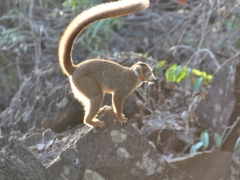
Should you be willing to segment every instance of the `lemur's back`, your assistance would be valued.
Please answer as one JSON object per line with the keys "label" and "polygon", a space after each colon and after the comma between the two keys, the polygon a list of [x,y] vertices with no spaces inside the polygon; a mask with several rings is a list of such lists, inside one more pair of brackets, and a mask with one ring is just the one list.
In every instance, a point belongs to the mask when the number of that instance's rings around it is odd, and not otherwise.
{"label": "lemur's back", "polygon": [[95,59],[91,59],[93,60],[87,60],[79,64],[72,76],[73,76],[74,81],[77,81],[78,78],[83,78],[86,76],[90,77],[94,79],[103,87],[106,92],[114,90],[116,86],[126,84],[126,79],[128,80],[129,84],[130,84],[134,85],[132,81],[130,81],[136,78],[136,76],[133,72],[129,70],[129,68],[124,67],[114,62],[103,60]]}

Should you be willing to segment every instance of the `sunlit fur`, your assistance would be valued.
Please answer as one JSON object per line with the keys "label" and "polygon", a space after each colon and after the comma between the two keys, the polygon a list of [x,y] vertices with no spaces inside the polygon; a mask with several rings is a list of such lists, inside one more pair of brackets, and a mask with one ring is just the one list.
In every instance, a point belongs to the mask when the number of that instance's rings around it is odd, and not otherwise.
{"label": "sunlit fur", "polygon": [[90,24],[98,20],[113,17],[121,16],[133,13],[145,9],[149,6],[149,0],[124,0],[120,1],[103,4],[96,6],[82,13],[75,18],[71,22],[64,32],[59,43],[58,54],[61,67],[69,77],[72,90],[75,97],[82,102],[85,107],[84,123],[90,126],[98,126],[103,128],[106,127],[105,123],[95,118],[102,105],[103,99],[105,93],[111,93],[113,96],[112,101],[114,111],[118,119],[122,123],[126,123],[126,119],[122,113],[122,107],[124,99],[137,87],[144,81],[153,81],[155,78],[150,67],[146,64],[141,62],[137,63],[130,68],[124,67],[112,61],[95,59],[85,61],[79,64],[74,65],[71,58],[73,44],[76,38],[82,31],[85,28]]}

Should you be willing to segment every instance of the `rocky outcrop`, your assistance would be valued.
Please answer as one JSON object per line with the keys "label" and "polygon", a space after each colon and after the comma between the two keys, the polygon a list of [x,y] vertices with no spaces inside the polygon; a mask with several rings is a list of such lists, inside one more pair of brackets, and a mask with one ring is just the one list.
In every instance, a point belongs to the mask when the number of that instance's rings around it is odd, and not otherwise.
{"label": "rocky outcrop", "polygon": [[107,129],[95,128],[90,129],[90,128],[86,126],[79,128],[75,127],[59,134],[58,135],[50,130],[32,130],[27,132],[25,137],[22,138],[22,142],[32,151],[47,168],[48,171],[57,179],[80,179],[85,180],[106,179],[116,180],[129,179],[133,180],[144,179],[154,180],[163,179],[182,179],[186,180],[191,178],[177,169],[176,167],[169,165],[138,131],[134,128],[129,123],[123,126],[119,123],[111,107],[106,107],[102,109],[99,118],[107,123]]}
{"label": "rocky outcrop", "polygon": [[203,131],[207,129],[211,132],[215,132],[221,134],[225,128],[228,123],[230,117],[235,105],[236,105],[236,101],[234,93],[235,66],[232,60],[230,60],[223,64],[214,77],[212,83],[211,82],[211,87],[208,91],[207,95],[207,99],[204,99],[201,101],[196,109],[196,114],[201,125],[201,131]]}
{"label": "rocky outcrop", "polygon": [[214,151],[210,152],[203,152],[197,153],[191,156],[179,158],[174,158],[170,160],[169,159],[169,163],[175,165],[184,172],[191,176],[196,180],[210,179],[213,180],[225,179],[230,169],[230,165],[231,161],[232,153],[228,152]]}
{"label": "rocky outcrop", "polygon": [[23,180],[29,179],[40,180],[54,180],[53,176],[48,172],[31,152],[26,148],[25,148],[23,144],[14,139],[7,140],[3,138],[0,138],[0,179],[3,180],[8,180],[12,179]]}
{"label": "rocky outcrop", "polygon": [[[107,129],[93,129],[84,136],[75,142],[75,147],[78,153],[80,162],[83,164],[85,170],[84,175],[86,177],[91,177],[97,174],[104,179],[118,180],[127,179],[135,180],[144,179],[154,180],[155,179],[190,179],[189,177],[181,172],[176,168],[169,165],[148,142],[145,138],[142,137],[140,133],[129,124],[122,127],[116,118],[111,108],[105,108],[103,114],[99,118],[105,121],[107,125]],[[84,151],[82,147],[84,147]]]}
{"label": "rocky outcrop", "polygon": [[[234,58],[236,59],[231,59],[227,61],[221,67],[215,75],[212,83],[207,95],[207,99],[201,101],[196,109],[196,114],[201,125],[201,131],[209,130],[209,132],[221,134],[224,139],[222,145],[221,150],[226,151],[234,151],[234,146],[239,136],[239,132],[240,124],[238,118],[240,115],[239,107],[240,99],[239,91],[240,93],[240,66],[238,58]],[[230,127],[226,129],[227,125]]]}
{"label": "rocky outcrop", "polygon": [[22,82],[18,91],[12,100],[10,106],[5,111],[0,114],[0,126],[4,135],[9,135],[8,133],[14,130],[19,130],[24,133],[31,128],[35,126],[41,128],[41,127],[50,128],[55,131],[59,132],[63,130],[68,126],[76,125],[82,121],[84,111],[82,107],[78,101],[72,95],[67,77],[62,73],[59,67],[54,64],[51,64],[41,69],[33,71],[30,75],[23,78]]}

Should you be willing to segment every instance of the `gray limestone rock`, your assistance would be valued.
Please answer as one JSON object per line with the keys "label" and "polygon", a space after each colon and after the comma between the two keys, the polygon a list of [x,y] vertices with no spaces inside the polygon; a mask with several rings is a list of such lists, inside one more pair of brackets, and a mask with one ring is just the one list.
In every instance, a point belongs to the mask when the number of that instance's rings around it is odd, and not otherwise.
{"label": "gray limestone rock", "polygon": [[7,140],[3,138],[0,138],[0,144],[1,142],[0,149],[0,179],[3,180],[54,180],[53,176],[47,171],[45,167],[44,168],[38,159],[26,148],[25,148],[23,144],[14,139]]}
{"label": "gray limestone rock", "polygon": [[117,121],[116,117],[111,108],[105,107],[102,114],[98,117],[107,123],[107,129],[94,128],[77,140],[75,142],[75,148],[78,153],[79,159],[85,170],[83,179],[95,179],[92,177],[98,177],[98,179],[115,180],[129,179],[133,180],[146,179],[144,180],[175,179],[182,179],[186,180],[191,178],[173,166],[169,165],[148,142],[140,133],[129,124],[123,126]]}

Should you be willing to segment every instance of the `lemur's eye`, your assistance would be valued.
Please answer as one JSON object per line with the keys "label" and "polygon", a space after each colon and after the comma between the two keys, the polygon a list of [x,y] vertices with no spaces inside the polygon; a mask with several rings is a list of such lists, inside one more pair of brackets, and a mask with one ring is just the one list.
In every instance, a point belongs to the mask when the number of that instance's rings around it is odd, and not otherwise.
{"label": "lemur's eye", "polygon": [[147,76],[150,76],[152,74],[148,73]]}

